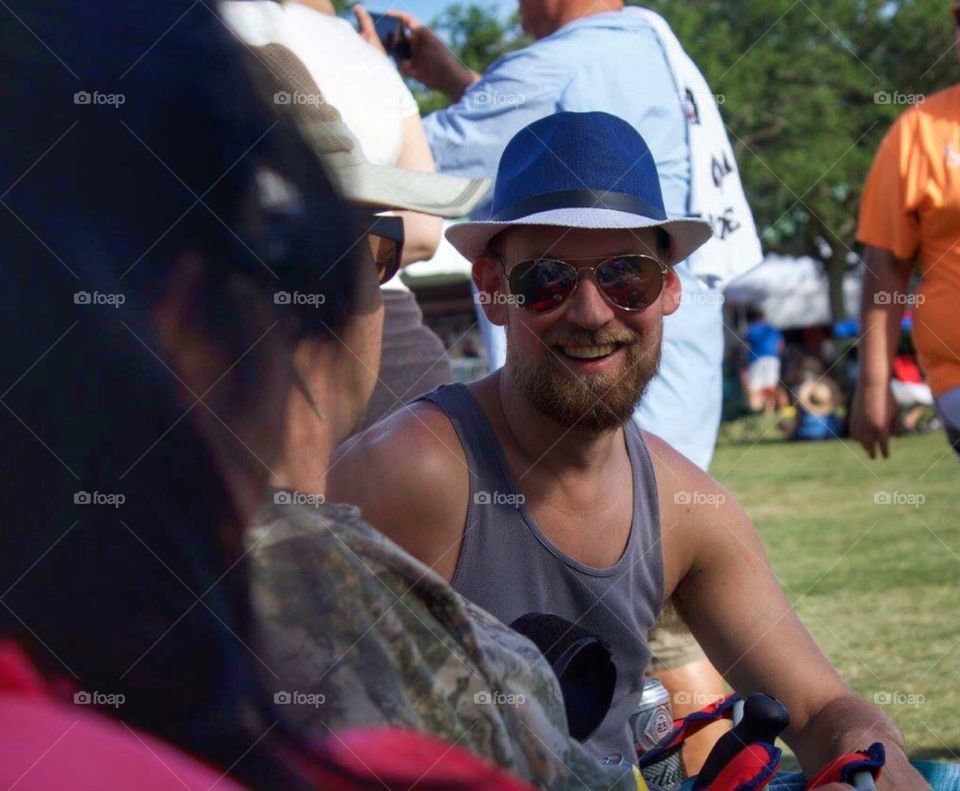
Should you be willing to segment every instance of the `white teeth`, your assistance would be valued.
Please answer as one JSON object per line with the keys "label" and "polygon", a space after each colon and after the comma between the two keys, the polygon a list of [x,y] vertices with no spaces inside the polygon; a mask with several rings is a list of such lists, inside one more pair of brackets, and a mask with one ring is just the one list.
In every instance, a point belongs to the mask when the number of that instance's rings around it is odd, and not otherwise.
{"label": "white teeth", "polygon": [[580,359],[592,359],[606,356],[613,353],[617,347],[614,343],[601,346],[562,347],[564,352],[568,356]]}

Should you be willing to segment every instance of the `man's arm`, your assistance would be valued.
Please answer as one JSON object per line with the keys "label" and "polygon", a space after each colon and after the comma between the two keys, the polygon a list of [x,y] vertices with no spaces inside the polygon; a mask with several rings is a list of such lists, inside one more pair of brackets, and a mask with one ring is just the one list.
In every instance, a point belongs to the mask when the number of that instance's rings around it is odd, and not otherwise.
{"label": "man's arm", "polygon": [[496,174],[500,158],[507,143],[519,131],[531,123],[556,111],[560,83],[564,78],[563,71],[549,50],[541,45],[534,45],[509,54],[499,59],[466,88],[461,97],[447,108],[433,112],[424,118],[424,126],[438,169],[442,172],[469,177],[492,177]]}
{"label": "man's arm", "polygon": [[[442,231],[442,218],[412,211],[398,211],[397,215],[404,219],[404,241],[402,253],[402,265],[429,260],[435,255],[438,248]],[[403,131],[401,147],[396,163],[397,167],[426,172],[435,172],[436,168],[419,114],[403,118]]]}
{"label": "man's arm", "polygon": [[901,332],[900,328],[912,266],[909,262],[895,257],[891,251],[869,245],[865,248],[861,311],[861,339],[859,343],[859,364],[860,372],[851,417],[851,435],[861,443],[871,458],[875,458],[878,447],[884,458],[889,456],[889,437],[895,428],[897,409],[890,387],[891,369]]}
{"label": "man's arm", "polygon": [[421,403],[401,410],[340,446],[335,453],[326,481],[327,501],[359,505],[364,519],[449,581],[455,571],[465,523],[469,494],[469,473],[461,444],[450,422],[437,407]]}
{"label": "man's arm", "polygon": [[907,762],[900,733],[879,709],[857,697],[836,673],[791,608],[771,568],[760,537],[736,499],[717,482],[660,441],[649,441],[657,470],[667,581],[666,596],[672,591],[676,605],[712,662],[737,691],[746,695],[761,691],[782,700],[790,712],[791,724],[784,737],[799,758],[809,778],[832,759],[880,740],[888,750],[888,766],[880,789],[927,789],[926,784]]}
{"label": "man's arm", "polygon": [[[400,61],[399,66],[405,75],[421,82],[429,88],[442,92],[452,101],[458,101],[469,86],[481,76],[468,68],[433,31],[412,14],[394,10],[387,14],[399,20],[407,31],[411,52],[411,59]],[[352,6],[360,27],[360,35],[375,48],[386,54],[377,34],[373,20],[363,5]]]}

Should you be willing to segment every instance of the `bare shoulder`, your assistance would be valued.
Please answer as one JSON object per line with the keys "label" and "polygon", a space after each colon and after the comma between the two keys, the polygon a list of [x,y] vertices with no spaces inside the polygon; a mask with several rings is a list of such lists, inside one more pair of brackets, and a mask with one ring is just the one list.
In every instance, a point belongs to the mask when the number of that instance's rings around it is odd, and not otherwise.
{"label": "bare shoulder", "polygon": [[684,493],[690,493],[692,499],[693,492],[701,492],[707,494],[724,490],[720,483],[658,436],[643,429],[641,432],[652,461],[657,481],[657,486],[661,501],[661,510],[670,505],[682,505],[686,498]]}
{"label": "bare shoulder", "polygon": [[755,532],[740,504],[732,493],[708,473],[700,468],[655,434],[642,431],[654,468],[660,505],[661,529],[667,585],[674,588],[692,569],[702,566],[707,556],[712,553],[718,540]]}
{"label": "bare shoulder", "polygon": [[[433,404],[418,402],[393,414],[342,444],[334,453],[327,479],[327,497],[332,501],[352,503],[359,506],[365,519],[428,565],[435,565],[453,554],[454,567],[457,553],[450,551],[451,542],[459,542],[465,522],[469,487],[466,457],[455,430],[444,412]],[[437,567],[441,574],[448,577],[444,568]]]}
{"label": "bare shoulder", "polygon": [[396,472],[439,472],[455,458],[464,461],[465,457],[455,430],[448,417],[440,408],[429,402],[417,402],[393,413],[366,430],[351,437],[334,451],[330,483],[342,483],[342,469],[363,465],[388,466],[397,461],[406,461]]}

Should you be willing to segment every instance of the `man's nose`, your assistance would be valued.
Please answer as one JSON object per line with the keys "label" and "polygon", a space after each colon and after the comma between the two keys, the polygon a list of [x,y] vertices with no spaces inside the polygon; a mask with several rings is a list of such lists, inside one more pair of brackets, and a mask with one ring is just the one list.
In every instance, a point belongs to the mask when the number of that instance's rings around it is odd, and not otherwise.
{"label": "man's nose", "polygon": [[580,283],[575,293],[570,299],[570,304],[564,316],[565,320],[585,328],[594,329],[600,328],[615,318],[615,313],[609,302],[603,297],[596,283],[592,272],[584,271],[581,275]]}

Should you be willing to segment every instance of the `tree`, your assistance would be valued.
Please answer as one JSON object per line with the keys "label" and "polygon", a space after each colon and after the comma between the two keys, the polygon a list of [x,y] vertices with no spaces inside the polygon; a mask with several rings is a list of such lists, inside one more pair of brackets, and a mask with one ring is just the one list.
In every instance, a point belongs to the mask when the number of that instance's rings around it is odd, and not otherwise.
{"label": "tree", "polygon": [[[429,24],[447,42],[455,55],[470,69],[481,72],[500,57],[529,43],[530,39],[524,36],[520,28],[519,15],[515,12],[504,22],[498,15],[496,5],[487,5],[454,3]],[[443,94],[425,89],[418,84],[412,84],[412,88],[422,114],[446,107],[449,102]]]}
{"label": "tree", "polygon": [[[644,4],[664,15],[717,94],[765,248],[786,254],[809,255],[822,262],[831,280],[831,303],[835,318],[843,316],[841,281],[854,256],[856,216],[863,184],[878,144],[895,117],[907,109],[910,98],[930,94],[953,83],[957,71],[950,8],[941,0],[731,0],[649,0]],[[524,44],[516,17],[505,25],[497,20],[493,7],[453,5],[434,24],[468,66],[481,71],[502,54]],[[428,111],[444,105],[446,100],[421,95],[421,107]]]}
{"label": "tree", "polygon": [[[835,318],[843,317],[842,277],[854,260],[856,217],[863,184],[878,144],[896,116],[907,109],[912,97],[922,97],[954,83],[958,69],[953,48],[954,23],[946,0],[648,0],[644,4],[667,19],[716,92],[764,244],[767,250],[794,255],[809,255],[822,262],[831,282],[831,305]],[[457,3],[432,23],[467,66],[480,72],[502,55],[529,42],[521,33],[517,16],[501,23],[493,7]],[[417,98],[424,113],[446,106],[444,97],[420,90]]]}
{"label": "tree", "polygon": [[823,263],[831,281],[831,305],[835,318],[843,317],[842,280],[855,247],[856,214],[863,184],[880,139],[911,98],[931,93],[954,82],[953,25],[947,5],[939,0],[758,0],[746,3],[735,0],[651,0],[648,5],[666,17],[723,102],[721,106],[749,198],[767,249],[788,254],[810,255]]}

